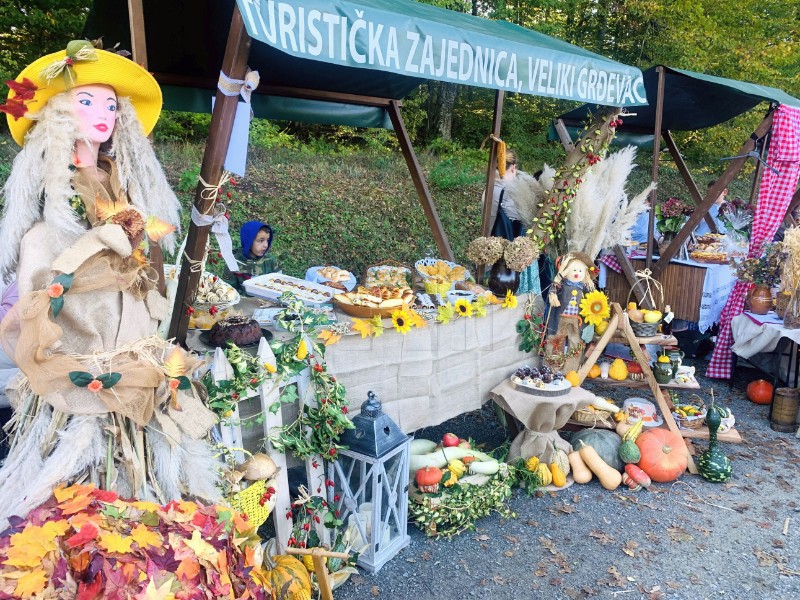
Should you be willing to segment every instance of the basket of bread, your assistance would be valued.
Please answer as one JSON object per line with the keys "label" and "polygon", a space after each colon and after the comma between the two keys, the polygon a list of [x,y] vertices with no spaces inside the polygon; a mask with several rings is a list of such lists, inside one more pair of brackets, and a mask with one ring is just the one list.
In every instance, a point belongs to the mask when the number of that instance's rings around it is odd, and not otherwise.
{"label": "basket of bread", "polygon": [[717,264],[727,264],[729,257],[725,249],[725,234],[708,233],[696,237],[696,241],[690,250],[689,257],[698,262]]}
{"label": "basket of bread", "polygon": [[408,308],[413,303],[414,297],[410,287],[388,287],[384,286],[368,288],[360,286],[353,291],[335,295],[333,299],[334,305],[350,316],[361,318],[369,318],[378,315],[382,318],[389,318],[394,311],[404,308]]}
{"label": "basket of bread", "polygon": [[426,294],[444,294],[451,289],[454,283],[468,279],[470,275],[466,268],[453,262],[428,257],[415,262],[416,271],[422,276]]}

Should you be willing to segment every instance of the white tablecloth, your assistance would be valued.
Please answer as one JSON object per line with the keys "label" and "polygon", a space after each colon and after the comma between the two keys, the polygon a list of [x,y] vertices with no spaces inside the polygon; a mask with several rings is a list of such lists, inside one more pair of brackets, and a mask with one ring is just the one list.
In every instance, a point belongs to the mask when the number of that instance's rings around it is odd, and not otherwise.
{"label": "white tablecloth", "polygon": [[[704,332],[711,328],[719,319],[729,296],[737,280],[733,271],[728,265],[702,263],[691,260],[684,260],[672,259],[672,263],[687,265],[702,268],[706,271],[703,286],[698,325],[700,331]],[[618,264],[615,259],[610,261],[612,265],[606,265],[603,258],[600,263],[600,271],[598,283],[600,287],[605,287],[606,268],[614,268],[618,273],[622,270],[615,268],[613,264]],[[642,256],[632,256],[631,259],[642,259]]]}
{"label": "white tablecloth", "polygon": [[731,322],[731,326],[734,343],[731,349],[734,353],[743,358],[748,359],[759,353],[771,352],[775,350],[781,338],[788,338],[796,343],[800,343],[800,329],[786,329],[783,325],[783,321],[773,312],[763,316],[755,315],[746,312],[733,318]]}

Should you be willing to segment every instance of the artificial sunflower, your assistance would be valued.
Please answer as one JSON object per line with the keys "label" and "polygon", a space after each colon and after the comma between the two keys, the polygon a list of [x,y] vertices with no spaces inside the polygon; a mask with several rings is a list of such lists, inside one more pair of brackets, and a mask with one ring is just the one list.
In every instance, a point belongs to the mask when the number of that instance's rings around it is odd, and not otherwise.
{"label": "artificial sunflower", "polygon": [[456,314],[460,316],[471,317],[473,312],[473,308],[471,303],[465,299],[461,299],[456,301],[454,308]]}
{"label": "artificial sunflower", "polygon": [[507,290],[505,298],[502,304],[502,308],[516,308],[518,303],[517,298],[511,291],[512,290]]}
{"label": "artificial sunflower", "polygon": [[607,296],[603,292],[597,291],[586,294],[580,303],[580,315],[590,324],[597,326],[606,318],[610,317],[610,309]]}
{"label": "artificial sunflower", "polygon": [[405,335],[411,329],[412,323],[412,318],[407,311],[400,309],[401,310],[394,311],[391,316],[394,327],[400,333]]}

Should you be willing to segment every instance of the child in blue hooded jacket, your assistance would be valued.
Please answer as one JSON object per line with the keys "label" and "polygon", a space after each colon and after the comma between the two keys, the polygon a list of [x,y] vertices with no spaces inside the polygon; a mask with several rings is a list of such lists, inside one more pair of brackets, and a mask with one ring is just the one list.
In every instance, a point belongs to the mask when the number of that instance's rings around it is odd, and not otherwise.
{"label": "child in blue hooded jacket", "polygon": [[248,221],[242,225],[240,231],[241,249],[235,253],[235,257],[240,266],[239,272],[231,273],[226,267],[224,278],[242,292],[244,291],[243,282],[253,277],[278,271],[277,259],[269,253],[274,237],[273,230],[268,224],[258,221]]}

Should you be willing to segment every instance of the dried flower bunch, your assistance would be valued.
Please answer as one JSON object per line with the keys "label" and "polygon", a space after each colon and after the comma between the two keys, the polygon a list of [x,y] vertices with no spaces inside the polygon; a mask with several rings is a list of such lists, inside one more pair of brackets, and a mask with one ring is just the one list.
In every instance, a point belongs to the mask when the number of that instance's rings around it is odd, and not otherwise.
{"label": "dried flower bunch", "polygon": [[523,271],[537,259],[540,253],[537,245],[529,236],[519,236],[510,242],[500,237],[479,237],[472,241],[468,247],[466,253],[468,258],[477,264],[494,264],[503,257],[509,269],[516,271]]}
{"label": "dried flower bunch", "polygon": [[685,220],[684,217],[692,214],[695,209],[694,205],[679,198],[675,197],[671,197],[655,207],[656,223],[658,230],[663,233],[676,233],[680,231]]}
{"label": "dried flower bunch", "polygon": [[792,227],[785,230],[782,248],[786,257],[783,265],[782,276],[782,286],[784,290],[793,291],[800,286],[800,227]]}
{"label": "dried flower bunch", "polygon": [[762,247],[762,256],[737,260],[733,259],[730,264],[735,271],[738,279],[750,283],[772,287],[780,283],[781,271],[787,255],[783,250],[782,243],[766,244]]}
{"label": "dried flower bunch", "polygon": [[466,254],[469,259],[476,264],[493,264],[499,260],[503,255],[506,246],[509,242],[503,238],[497,237],[478,237],[471,242],[466,250]]}

